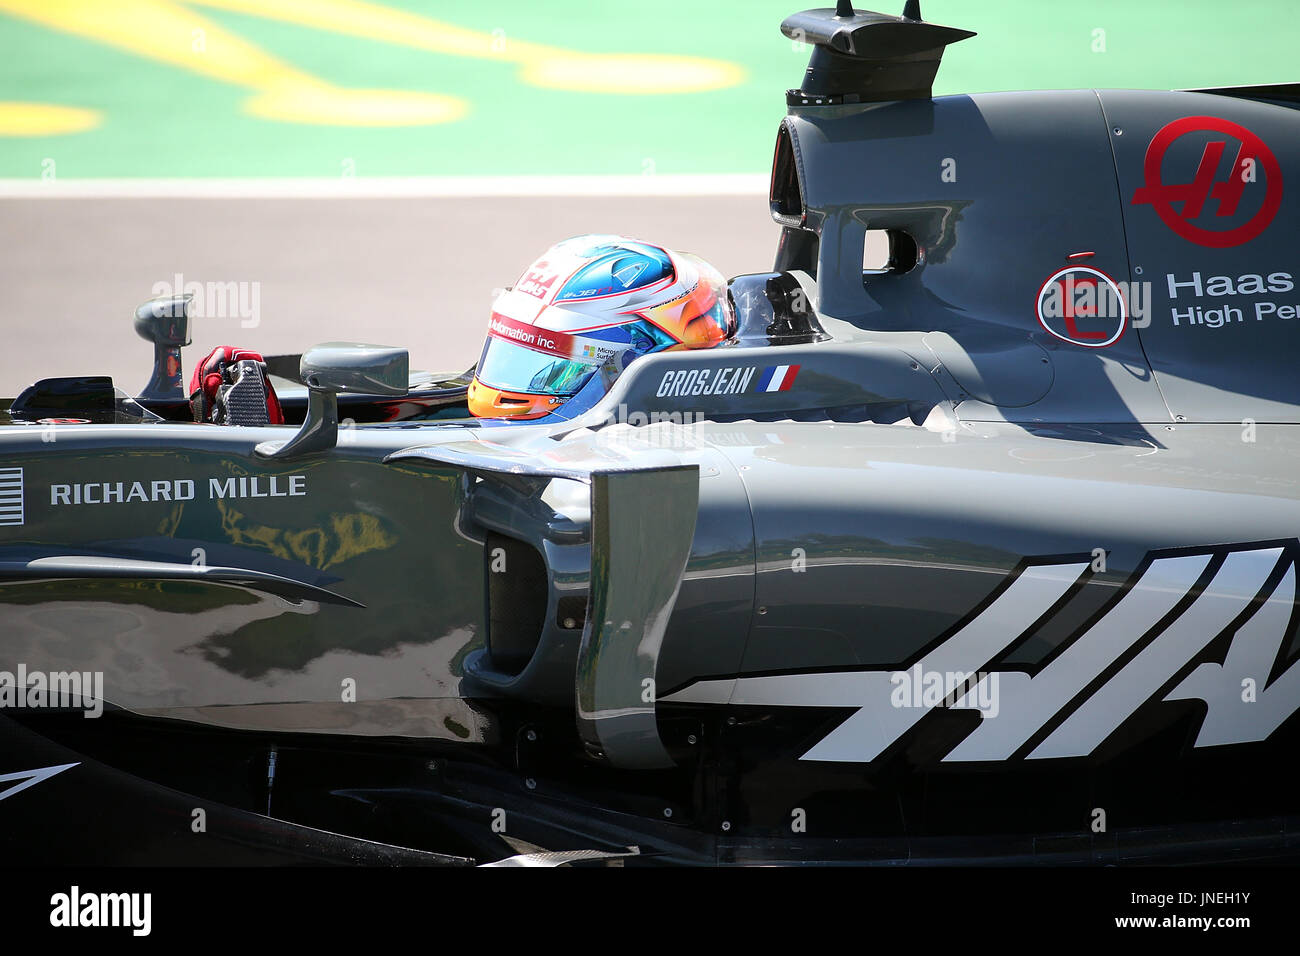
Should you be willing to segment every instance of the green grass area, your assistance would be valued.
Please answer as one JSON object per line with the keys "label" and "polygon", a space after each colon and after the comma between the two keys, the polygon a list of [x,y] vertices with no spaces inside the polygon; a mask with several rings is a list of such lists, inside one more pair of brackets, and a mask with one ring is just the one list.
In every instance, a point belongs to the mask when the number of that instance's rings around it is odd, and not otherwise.
{"label": "green grass area", "polygon": [[[525,82],[518,63],[432,52],[179,1],[179,8],[238,35],[277,60],[338,87],[409,90],[454,95],[468,104],[463,118],[441,124],[389,127],[318,125],[261,119],[244,111],[251,90],[11,13],[0,13],[0,99],[72,106],[99,112],[100,125],[80,133],[0,137],[0,177],[36,178],[52,164],[59,177],[213,177],[600,174],[761,172],[768,167],[775,126],[784,112],[783,90],[798,85],[807,56],[777,31],[782,18],[800,7],[791,0],[741,0],[707,3],[661,0],[653,4],[504,0],[488,5],[382,0],[383,4],[503,39],[585,52],[678,54],[725,60],[744,70],[739,84],[701,92],[652,95],[546,88]],[[1288,2],[1169,2],[1102,0],[1077,5],[1026,0],[932,0],[921,5],[926,19],[979,31],[979,36],[952,47],[940,72],[937,93],[1033,88],[1114,87],[1170,88],[1295,81],[1293,7]]]}

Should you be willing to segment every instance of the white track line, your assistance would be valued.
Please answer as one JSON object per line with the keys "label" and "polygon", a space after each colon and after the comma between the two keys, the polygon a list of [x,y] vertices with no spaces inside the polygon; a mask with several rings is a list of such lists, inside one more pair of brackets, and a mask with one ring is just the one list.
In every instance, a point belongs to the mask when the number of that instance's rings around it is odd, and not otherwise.
{"label": "white track line", "polygon": [[67,199],[135,198],[434,198],[603,196],[751,196],[767,194],[769,178],[767,173],[682,175],[450,177],[218,179],[0,179],[0,199],[62,198]]}

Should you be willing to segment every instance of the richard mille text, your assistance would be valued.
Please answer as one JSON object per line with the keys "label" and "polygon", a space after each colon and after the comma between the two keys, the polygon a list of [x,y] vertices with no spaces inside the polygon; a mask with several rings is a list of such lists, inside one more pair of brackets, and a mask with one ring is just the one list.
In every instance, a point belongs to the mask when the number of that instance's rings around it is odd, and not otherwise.
{"label": "richard mille text", "polygon": [[[187,501],[196,498],[196,482],[190,479],[75,483],[50,485],[50,502],[51,506],[117,504],[130,502]],[[306,475],[285,476],[248,476],[207,479],[206,498],[211,499],[272,498],[306,496]]]}

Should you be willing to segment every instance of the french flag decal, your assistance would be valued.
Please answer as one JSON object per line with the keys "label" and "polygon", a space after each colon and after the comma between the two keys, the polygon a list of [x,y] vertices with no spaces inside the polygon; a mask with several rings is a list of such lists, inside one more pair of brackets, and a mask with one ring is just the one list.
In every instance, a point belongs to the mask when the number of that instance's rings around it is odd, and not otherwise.
{"label": "french flag decal", "polygon": [[782,365],[764,369],[758,381],[756,392],[769,392],[786,391],[791,388],[801,367],[800,365]]}

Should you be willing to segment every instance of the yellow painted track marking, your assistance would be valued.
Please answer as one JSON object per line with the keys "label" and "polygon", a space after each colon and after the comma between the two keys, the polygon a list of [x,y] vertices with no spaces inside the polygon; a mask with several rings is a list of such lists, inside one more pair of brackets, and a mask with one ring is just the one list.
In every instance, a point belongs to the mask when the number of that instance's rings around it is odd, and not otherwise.
{"label": "yellow painted track marking", "polygon": [[185,0],[191,4],[274,19],[445,55],[499,60],[520,65],[522,81],[538,86],[569,90],[620,93],[667,94],[704,91],[736,85],[745,79],[745,71],[738,65],[727,61],[672,54],[591,54],[524,41],[503,33],[485,33],[361,0]]}
{"label": "yellow painted track marking", "polygon": [[100,124],[101,116],[98,111],[54,104],[27,102],[0,101],[0,136],[46,136],[81,132],[94,128]]}
{"label": "yellow painted track marking", "polygon": [[247,111],[262,118],[307,123],[370,126],[422,125],[453,121],[466,113],[469,105],[460,98],[441,94],[404,90],[353,90],[341,88],[287,64],[181,4],[165,0],[17,0],[0,0],[0,10],[59,30],[85,37],[216,80],[254,90],[254,95],[244,104]]}

